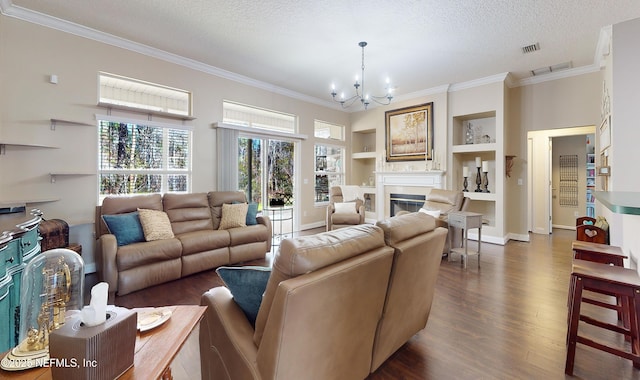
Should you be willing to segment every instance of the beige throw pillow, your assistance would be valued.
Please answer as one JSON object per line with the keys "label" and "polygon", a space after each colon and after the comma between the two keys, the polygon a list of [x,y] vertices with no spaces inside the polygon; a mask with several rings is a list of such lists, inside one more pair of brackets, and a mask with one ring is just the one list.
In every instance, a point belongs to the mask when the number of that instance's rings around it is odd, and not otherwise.
{"label": "beige throw pillow", "polygon": [[236,204],[222,204],[222,214],[220,224],[218,229],[222,230],[239,227],[246,227],[246,217],[248,209],[248,203],[238,203]]}
{"label": "beige throw pillow", "polygon": [[165,212],[157,210],[145,209],[138,209],[139,218],[141,223],[146,241],[150,241],[173,238],[174,236],[168,216]]}
{"label": "beige throw pillow", "polygon": [[338,202],[334,204],[335,209],[335,213],[344,214],[350,214],[357,213],[356,206],[356,202]]}

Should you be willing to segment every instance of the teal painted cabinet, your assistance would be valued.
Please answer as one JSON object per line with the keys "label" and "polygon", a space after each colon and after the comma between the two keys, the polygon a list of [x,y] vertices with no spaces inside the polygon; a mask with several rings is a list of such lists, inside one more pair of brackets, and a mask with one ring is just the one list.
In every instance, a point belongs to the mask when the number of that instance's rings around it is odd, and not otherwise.
{"label": "teal painted cabinet", "polygon": [[12,229],[7,231],[0,236],[0,352],[4,352],[17,345],[19,334],[21,308],[20,303],[20,297],[22,274],[27,264],[40,253],[38,227],[41,220],[39,213],[35,213],[32,218],[18,224]]}

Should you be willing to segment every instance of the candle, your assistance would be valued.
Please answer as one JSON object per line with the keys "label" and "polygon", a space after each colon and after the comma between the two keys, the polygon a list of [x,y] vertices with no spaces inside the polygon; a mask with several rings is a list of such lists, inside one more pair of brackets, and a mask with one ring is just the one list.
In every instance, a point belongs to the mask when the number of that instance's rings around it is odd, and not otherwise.
{"label": "candle", "polygon": [[482,164],[482,171],[484,172],[488,172],[488,161],[483,161]]}
{"label": "candle", "polygon": [[469,169],[468,167],[464,166],[463,169],[463,177],[466,177],[464,178],[468,177],[469,172],[468,168]]}
{"label": "candle", "polygon": [[481,157],[475,157],[475,162],[476,168],[480,168],[481,166]]}

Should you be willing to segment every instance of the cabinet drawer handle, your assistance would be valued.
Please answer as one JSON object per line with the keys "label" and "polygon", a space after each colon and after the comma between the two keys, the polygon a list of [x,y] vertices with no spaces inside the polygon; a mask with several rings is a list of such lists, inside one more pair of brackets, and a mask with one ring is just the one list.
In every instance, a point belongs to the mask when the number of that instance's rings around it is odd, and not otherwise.
{"label": "cabinet drawer handle", "polygon": [[14,262],[14,258],[12,257],[8,258],[10,259],[5,260],[5,264],[6,262],[11,263],[12,263]]}

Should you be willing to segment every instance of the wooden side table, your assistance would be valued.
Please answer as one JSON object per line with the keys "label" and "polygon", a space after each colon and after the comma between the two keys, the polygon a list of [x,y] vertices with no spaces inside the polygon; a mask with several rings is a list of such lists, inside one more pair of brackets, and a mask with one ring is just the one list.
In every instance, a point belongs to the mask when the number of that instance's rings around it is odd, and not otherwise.
{"label": "wooden side table", "polygon": [[[482,222],[483,214],[464,211],[457,211],[448,213],[448,223],[449,227],[457,227],[463,229],[464,233],[463,244],[463,248],[452,248],[452,234],[448,234],[449,238],[449,249],[448,260],[451,261],[452,251],[461,255],[461,265],[466,269],[469,255],[478,255],[478,267],[480,267],[481,236]],[[476,251],[468,251],[468,229],[478,228],[478,245]]]}
{"label": "wooden side table", "polygon": [[[160,326],[146,332],[137,332],[134,357],[134,365],[120,376],[118,380],[153,379],[171,379],[171,363],[193,330],[199,323],[206,309],[206,306],[190,305],[178,305],[176,306],[167,306],[173,313],[170,319]],[[11,372],[0,369],[0,379],[41,380],[52,380],[51,368],[45,367],[39,367],[22,371]],[[146,308],[134,308],[133,310],[143,310]]]}

